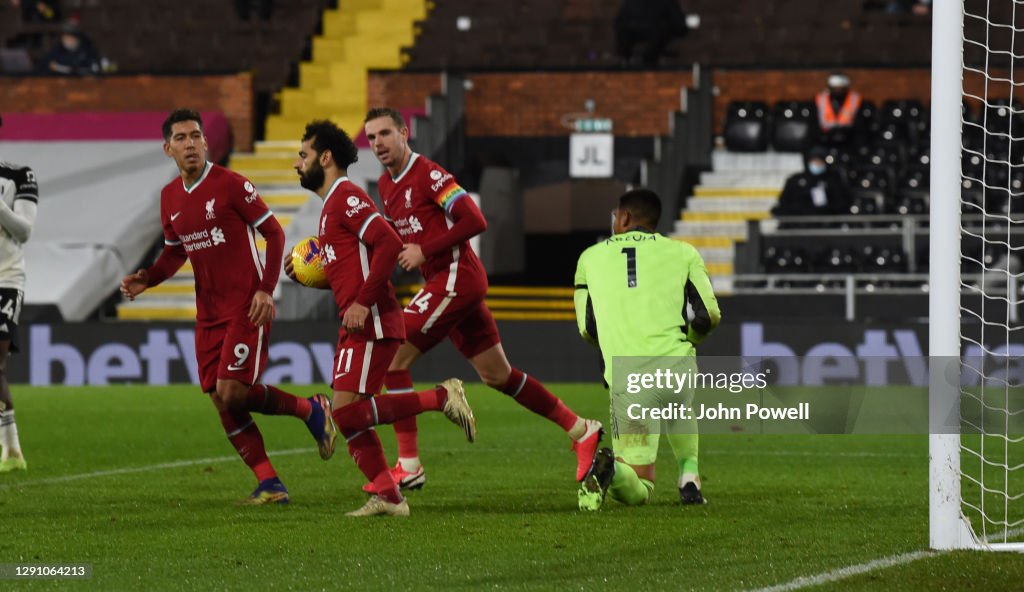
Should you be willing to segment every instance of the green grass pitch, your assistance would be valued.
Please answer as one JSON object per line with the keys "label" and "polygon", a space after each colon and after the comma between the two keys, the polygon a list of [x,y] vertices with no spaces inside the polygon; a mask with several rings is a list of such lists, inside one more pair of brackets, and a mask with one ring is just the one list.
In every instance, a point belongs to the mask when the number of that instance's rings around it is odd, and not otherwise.
{"label": "green grass pitch", "polygon": [[[575,510],[574,458],[561,431],[477,383],[466,389],[479,421],[479,441],[471,446],[439,413],[421,418],[421,453],[429,473],[425,490],[410,493],[410,519],[350,519],[342,514],[363,504],[362,478],[341,444],[333,460],[321,462],[303,425],[294,419],[256,416],[277,469],[293,496],[289,507],[236,507],[235,502],[248,494],[255,482],[225,439],[210,402],[193,387],[14,388],[19,428],[30,471],[0,476],[0,564],[91,563],[91,580],[0,581],[0,589],[147,590],[621,589],[754,590],[927,548],[927,441],[925,437],[714,435],[702,439],[701,470],[709,506],[679,507],[671,452],[663,443],[655,500],[646,507],[626,508],[610,500],[600,513],[584,515]],[[876,570],[812,589],[1019,590],[1024,586],[1024,555],[967,552],[932,555],[910,563]],[[607,419],[608,394],[596,385],[552,385],[578,412]],[[389,427],[380,429],[391,459],[394,439]],[[312,388],[293,388],[308,396]]]}

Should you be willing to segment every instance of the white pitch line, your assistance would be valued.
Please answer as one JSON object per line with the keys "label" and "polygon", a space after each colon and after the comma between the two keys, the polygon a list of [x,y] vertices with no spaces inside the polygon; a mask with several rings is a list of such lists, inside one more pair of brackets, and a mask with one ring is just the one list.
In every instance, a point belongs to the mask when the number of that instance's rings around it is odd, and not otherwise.
{"label": "white pitch line", "polygon": [[1016,537],[1021,534],[1024,534],[1024,527],[1016,527],[1006,531],[989,533],[985,538],[985,542],[990,543],[997,543],[1004,542],[999,539],[1011,539]]}
{"label": "white pitch line", "polygon": [[752,592],[786,592],[837,581],[876,570],[884,569],[895,566],[909,563],[935,554],[929,551],[916,551],[887,557],[822,573],[817,575],[801,577],[786,583],[769,587],[758,589]]}
{"label": "white pitch line", "polygon": [[[206,464],[231,462],[238,459],[238,455],[168,462],[151,465],[106,470],[10,483],[0,483],[0,491],[35,485],[44,485],[69,482],[91,478],[147,472]],[[914,454],[861,452],[807,452],[778,450],[780,451],[760,451],[712,450],[703,452],[704,455],[719,456],[776,456],[827,457],[915,457],[920,455]],[[290,455],[305,452],[310,449],[296,448],[267,453],[270,455]]]}
{"label": "white pitch line", "polygon": [[732,455],[739,456],[784,456],[817,457],[886,458],[916,458],[927,459],[927,451],[918,454],[912,453],[858,452],[837,451],[831,452],[798,451],[788,450],[779,450],[775,451],[767,450],[710,450],[708,451],[701,451],[700,455],[728,456]]}
{"label": "white pitch line", "polygon": [[[240,460],[237,455],[177,461],[137,467],[131,467],[60,476],[56,477],[0,484],[0,491],[4,490],[36,485],[47,485],[117,475],[131,474],[183,467],[230,462]],[[267,456],[280,456],[297,454],[311,451],[311,448],[298,448],[269,452]]]}

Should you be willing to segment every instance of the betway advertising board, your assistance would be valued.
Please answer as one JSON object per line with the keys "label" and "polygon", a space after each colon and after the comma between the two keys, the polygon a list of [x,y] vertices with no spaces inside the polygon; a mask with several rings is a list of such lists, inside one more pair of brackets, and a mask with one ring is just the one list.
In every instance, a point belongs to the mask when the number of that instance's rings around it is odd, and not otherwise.
{"label": "betway advertising board", "polygon": [[[890,325],[760,322],[725,323],[697,350],[700,356],[736,356],[751,360],[765,360],[774,368],[776,384],[800,385],[849,384],[877,385],[900,384],[924,385],[927,378],[927,328],[924,324]],[[83,323],[75,324],[39,324],[21,327],[21,352],[12,356],[9,367],[11,382],[37,385],[176,384],[198,384],[192,324],[180,323]],[[507,353],[513,365],[547,381],[599,382],[598,351],[579,339],[573,322],[505,322],[499,324]],[[331,372],[338,327],[332,323],[302,322],[275,322],[271,333],[270,360],[262,379],[267,383],[326,384]],[[1024,384],[1024,344],[1006,343],[1004,338],[1001,343],[971,344],[961,354],[971,367],[986,367],[985,376]],[[422,381],[442,380],[453,375],[477,381],[471,366],[446,343],[418,361],[413,376]],[[963,378],[965,384],[977,383],[979,375],[967,371]]]}

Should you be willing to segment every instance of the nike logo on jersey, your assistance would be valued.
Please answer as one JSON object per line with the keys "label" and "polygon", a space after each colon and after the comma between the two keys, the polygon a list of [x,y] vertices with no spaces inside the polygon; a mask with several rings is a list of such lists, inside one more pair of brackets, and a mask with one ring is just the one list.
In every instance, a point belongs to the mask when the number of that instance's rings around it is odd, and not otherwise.
{"label": "nike logo on jersey", "polygon": [[170,220],[173,221],[179,216],[181,212],[180,211],[170,215]]}
{"label": "nike logo on jersey", "polygon": [[245,370],[244,366],[239,366],[233,363],[227,366],[227,370],[230,371],[236,371]]}
{"label": "nike logo on jersey", "polygon": [[342,373],[335,374],[334,377],[336,379],[342,378],[348,374],[348,372],[340,372]]}

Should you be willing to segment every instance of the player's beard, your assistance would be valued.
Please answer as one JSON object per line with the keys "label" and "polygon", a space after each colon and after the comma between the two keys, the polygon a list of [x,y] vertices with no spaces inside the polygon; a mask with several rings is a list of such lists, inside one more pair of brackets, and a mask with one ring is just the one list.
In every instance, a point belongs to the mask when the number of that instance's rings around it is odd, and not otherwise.
{"label": "player's beard", "polygon": [[323,186],[325,178],[324,170],[318,161],[314,161],[308,171],[300,174],[300,185],[304,188],[316,192]]}

